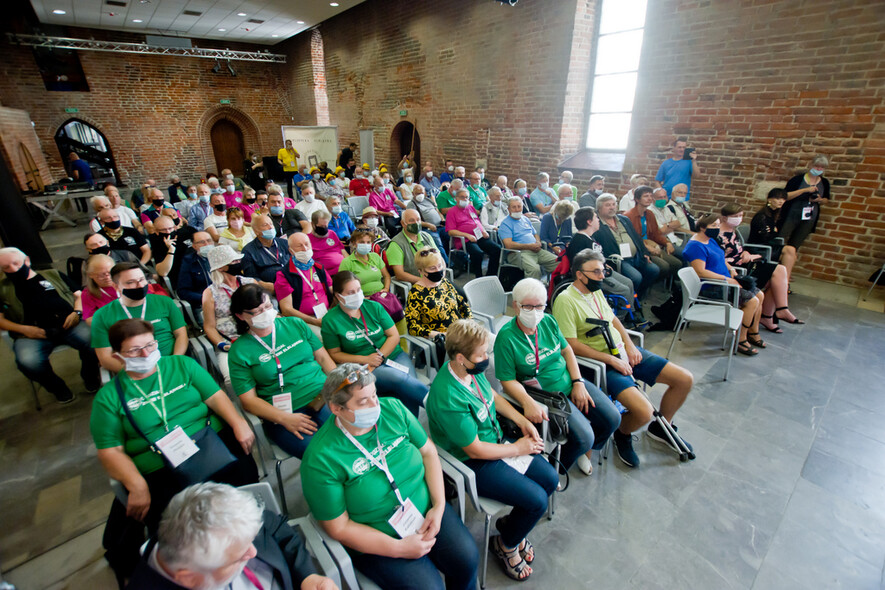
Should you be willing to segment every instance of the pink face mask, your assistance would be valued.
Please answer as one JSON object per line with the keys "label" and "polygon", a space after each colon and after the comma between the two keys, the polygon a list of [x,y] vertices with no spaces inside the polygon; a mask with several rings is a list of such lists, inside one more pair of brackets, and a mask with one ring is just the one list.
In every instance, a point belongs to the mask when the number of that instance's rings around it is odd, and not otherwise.
{"label": "pink face mask", "polygon": [[244,223],[244,219],[234,219],[230,221],[230,225],[232,229],[238,230],[242,229]]}

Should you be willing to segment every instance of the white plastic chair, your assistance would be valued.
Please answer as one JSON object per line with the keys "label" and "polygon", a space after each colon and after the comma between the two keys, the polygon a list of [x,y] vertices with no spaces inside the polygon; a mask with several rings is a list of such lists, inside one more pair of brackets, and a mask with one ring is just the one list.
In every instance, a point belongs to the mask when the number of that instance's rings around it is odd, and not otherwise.
{"label": "white plastic chair", "polygon": [[491,333],[495,333],[512,318],[505,314],[512,299],[512,292],[504,290],[497,276],[475,278],[464,285],[464,290],[473,314],[485,320],[489,325]]}
{"label": "white plastic chair", "polygon": [[[722,349],[726,349],[729,332],[733,338],[728,350],[728,362],[723,381],[727,380],[732,362],[734,352],[738,343],[738,336],[742,322],[743,314],[739,307],[738,301],[740,285],[733,285],[723,280],[700,279],[694,269],[690,267],[679,269],[678,273],[682,287],[683,303],[676,329],[666,357],[669,359],[676,341],[680,336],[686,325],[690,323],[698,323],[722,326],[724,330]],[[701,298],[701,286],[707,284],[721,286],[727,289],[733,290],[733,297],[731,302],[706,299]]]}

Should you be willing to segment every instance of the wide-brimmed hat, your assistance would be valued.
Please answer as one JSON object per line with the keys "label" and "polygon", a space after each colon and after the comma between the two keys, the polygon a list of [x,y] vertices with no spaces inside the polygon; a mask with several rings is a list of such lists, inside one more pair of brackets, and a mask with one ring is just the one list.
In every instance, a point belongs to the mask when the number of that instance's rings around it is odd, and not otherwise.
{"label": "wide-brimmed hat", "polygon": [[243,254],[237,252],[231,247],[227,245],[218,245],[209,252],[208,259],[210,266],[210,271],[215,271],[243,258]]}

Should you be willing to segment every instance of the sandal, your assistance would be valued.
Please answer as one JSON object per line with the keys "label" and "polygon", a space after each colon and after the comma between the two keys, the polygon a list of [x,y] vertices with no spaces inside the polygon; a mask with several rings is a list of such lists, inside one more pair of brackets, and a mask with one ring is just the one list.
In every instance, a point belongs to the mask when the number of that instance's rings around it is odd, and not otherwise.
{"label": "sandal", "polygon": [[[512,579],[519,581],[523,581],[529,578],[532,572],[531,568],[520,555],[518,547],[505,552],[499,535],[494,537],[490,540],[491,548],[498,558],[502,561],[506,575]],[[511,565],[511,560],[516,558],[520,559],[516,565]]]}
{"label": "sandal", "polygon": [[786,307],[779,307],[774,310],[774,321],[777,322],[781,320],[791,324],[805,324],[805,322],[794,317],[795,319],[791,320],[777,316],[777,312],[783,310],[787,310],[789,313],[789,308],[785,306]]}
{"label": "sandal", "polygon": [[770,327],[764,323],[760,321],[760,325],[767,330],[773,333],[780,334],[784,331],[778,327],[774,314],[770,315],[761,314],[761,318],[764,319],[770,320],[774,328]]}
{"label": "sandal", "polygon": [[763,349],[766,348],[766,344],[762,339],[758,337],[760,332],[747,332],[747,341],[752,345]]}
{"label": "sandal", "polygon": [[744,355],[749,356],[754,356],[758,354],[758,350],[754,349],[748,342],[749,341],[745,340],[738,343],[737,352]]}
{"label": "sandal", "polygon": [[520,555],[527,564],[531,564],[534,560],[535,557],[534,548],[530,541],[526,538],[524,538],[519,549]]}

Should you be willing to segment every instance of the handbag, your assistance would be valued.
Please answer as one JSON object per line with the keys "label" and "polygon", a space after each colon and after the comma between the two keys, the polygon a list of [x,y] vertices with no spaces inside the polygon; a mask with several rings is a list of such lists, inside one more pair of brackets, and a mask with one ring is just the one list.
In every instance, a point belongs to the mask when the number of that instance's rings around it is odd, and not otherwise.
{"label": "handbag", "polygon": [[522,384],[529,396],[537,402],[547,407],[549,420],[548,425],[548,436],[551,442],[561,445],[567,443],[569,431],[568,420],[571,413],[571,407],[568,400],[564,394],[560,392],[548,392],[529,385]]}
{"label": "handbag", "polygon": [[403,307],[398,298],[389,292],[383,291],[378,291],[367,298],[383,306],[394,322],[398,322],[404,318],[404,312]]}
{"label": "handbag", "polygon": [[173,473],[180,484],[185,487],[207,481],[216,473],[237,460],[211,426],[208,416],[206,426],[194,434],[191,438],[198,447],[199,451],[174,468],[166,457],[144,433],[136,423],[125,400],[119,375],[115,379],[116,390],[122,406],[127,417],[136,432],[147,442],[152,451],[160,455],[165,465]]}

